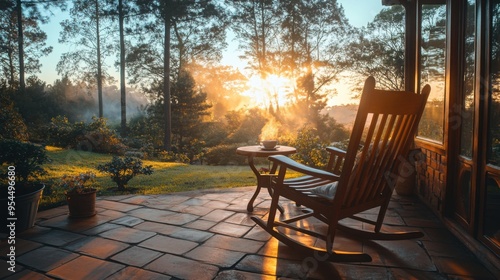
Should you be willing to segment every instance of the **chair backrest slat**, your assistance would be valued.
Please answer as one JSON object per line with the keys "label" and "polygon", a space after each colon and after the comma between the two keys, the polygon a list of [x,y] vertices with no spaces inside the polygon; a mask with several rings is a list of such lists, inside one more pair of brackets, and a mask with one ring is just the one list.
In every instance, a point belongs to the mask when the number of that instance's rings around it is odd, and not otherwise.
{"label": "chair backrest slat", "polygon": [[[351,136],[334,203],[340,203],[342,208],[351,208],[364,205],[385,196],[390,196],[394,187],[394,178],[398,172],[398,167],[407,155],[414,137],[416,133],[421,116],[431,88],[427,85],[420,94],[403,91],[387,91],[375,89],[375,80],[371,77],[366,81],[361,98],[358,111]],[[357,151],[361,145],[361,151]]]}

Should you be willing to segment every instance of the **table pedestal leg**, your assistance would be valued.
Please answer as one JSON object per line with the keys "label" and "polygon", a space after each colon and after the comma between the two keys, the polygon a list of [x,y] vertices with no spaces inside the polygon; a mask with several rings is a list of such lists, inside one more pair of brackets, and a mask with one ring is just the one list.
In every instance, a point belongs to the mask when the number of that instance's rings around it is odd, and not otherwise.
{"label": "table pedestal leg", "polygon": [[[253,212],[254,207],[253,206],[255,200],[260,192],[260,191],[262,187],[267,188],[270,195],[272,196],[271,183],[273,176],[275,176],[276,167],[273,166],[273,167],[270,172],[272,174],[260,174],[260,173],[256,168],[254,164],[253,157],[254,156],[249,156],[248,159],[250,168],[251,168],[255,175],[257,179],[257,184],[255,192],[251,198],[247,206],[247,211],[249,212]],[[283,210],[282,206],[278,205],[278,208],[281,213],[284,213],[284,208]]]}

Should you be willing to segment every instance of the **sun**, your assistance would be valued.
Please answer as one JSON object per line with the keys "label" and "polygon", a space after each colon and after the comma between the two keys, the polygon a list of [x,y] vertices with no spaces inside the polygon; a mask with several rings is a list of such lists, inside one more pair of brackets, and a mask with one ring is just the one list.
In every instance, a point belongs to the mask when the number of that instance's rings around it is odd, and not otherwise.
{"label": "sun", "polygon": [[242,94],[251,98],[257,106],[264,107],[276,106],[283,107],[291,102],[290,97],[294,87],[294,83],[288,78],[274,74],[270,74],[263,78],[257,75],[251,76],[248,80],[247,84],[249,89]]}

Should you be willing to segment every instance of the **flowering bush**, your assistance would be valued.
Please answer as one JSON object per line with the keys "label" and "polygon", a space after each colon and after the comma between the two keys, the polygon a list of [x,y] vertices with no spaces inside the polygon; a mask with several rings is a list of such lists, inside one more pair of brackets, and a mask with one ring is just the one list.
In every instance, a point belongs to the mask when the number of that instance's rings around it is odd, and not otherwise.
{"label": "flowering bush", "polygon": [[65,189],[65,193],[70,194],[77,194],[75,193],[82,194],[87,193],[95,191],[95,174],[91,172],[87,172],[85,173],[81,173],[78,175],[68,176],[70,175],[64,175],[61,179],[58,185],[62,188]]}
{"label": "flowering bush", "polygon": [[143,163],[139,158],[129,157],[122,158],[114,156],[111,162],[104,164],[98,165],[97,169],[101,172],[109,174],[111,178],[117,185],[119,191],[124,191],[128,181],[137,175],[143,174],[147,175],[151,175],[153,172],[152,166],[147,166],[143,167]]}

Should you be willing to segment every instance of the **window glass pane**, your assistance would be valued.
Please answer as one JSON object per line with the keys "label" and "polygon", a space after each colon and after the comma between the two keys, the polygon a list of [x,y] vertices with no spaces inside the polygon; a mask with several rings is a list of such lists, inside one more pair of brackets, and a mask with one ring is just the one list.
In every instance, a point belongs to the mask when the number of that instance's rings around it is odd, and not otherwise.
{"label": "window glass pane", "polygon": [[491,17],[490,42],[490,89],[489,96],[490,100],[489,109],[489,126],[488,133],[489,131],[488,144],[488,163],[493,165],[500,166],[500,36],[497,35],[500,34],[500,1],[496,0],[491,2],[491,11],[492,19]]}
{"label": "window glass pane", "polygon": [[475,0],[468,0],[467,3],[465,28],[464,41],[464,63],[463,86],[461,120],[461,137],[460,154],[466,157],[472,158],[473,120],[474,112],[475,75],[475,32],[476,28],[475,9]]}
{"label": "window glass pane", "polygon": [[419,126],[419,136],[425,138],[437,141],[442,143],[444,133],[443,129],[444,119],[445,84],[446,32],[446,5],[421,5],[421,21],[420,25],[421,35],[420,58],[420,84],[422,88],[426,84],[431,84],[431,93]]}

